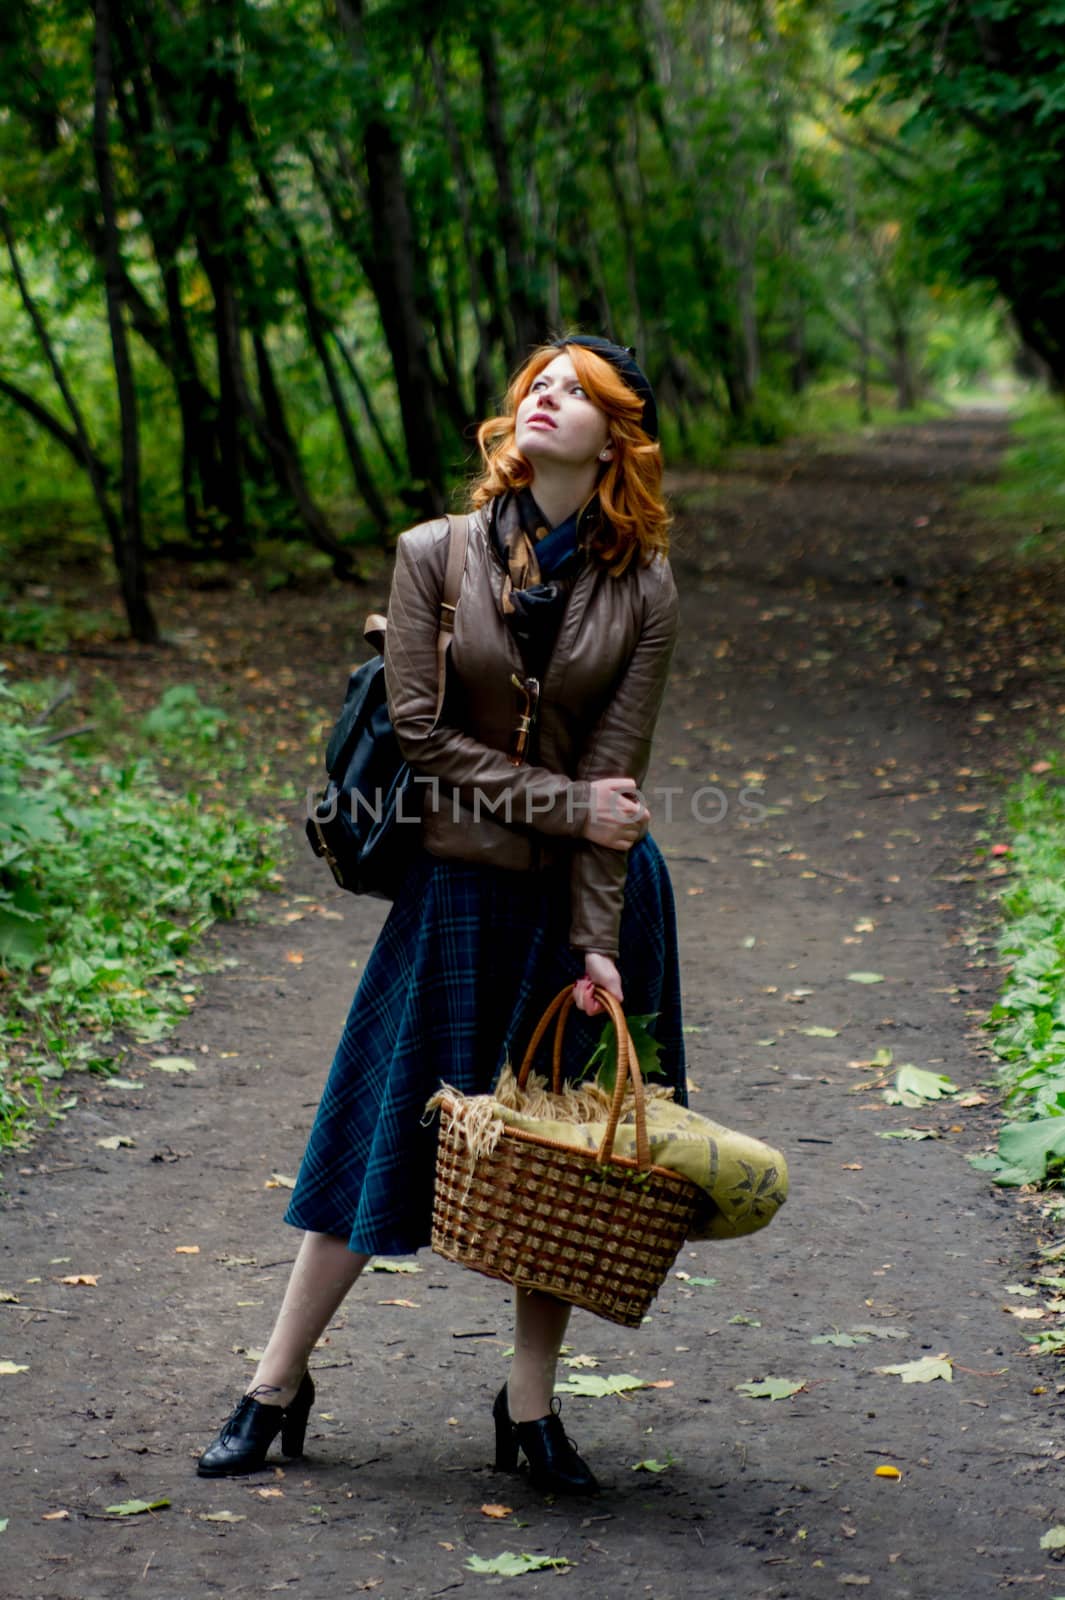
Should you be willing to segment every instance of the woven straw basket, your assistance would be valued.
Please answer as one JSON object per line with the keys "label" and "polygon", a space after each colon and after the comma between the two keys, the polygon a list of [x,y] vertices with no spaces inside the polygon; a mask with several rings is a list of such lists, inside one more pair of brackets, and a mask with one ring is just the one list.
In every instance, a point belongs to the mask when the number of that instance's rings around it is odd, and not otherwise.
{"label": "woven straw basket", "polygon": [[[616,1085],[606,1130],[598,1152],[576,1149],[516,1128],[505,1127],[492,1153],[472,1157],[463,1130],[464,1112],[472,1101],[444,1096],[442,1102],[433,1214],[432,1249],[441,1256],[524,1289],[544,1291],[621,1325],[638,1326],[675,1260],[698,1209],[701,1191],[688,1180],[650,1161],[643,1082],[621,1005],[599,986],[594,993],[609,1011],[618,1038]],[[567,987],[550,1003],[531,1038],[518,1075],[519,1088],[525,1088],[537,1048],[557,1013],[552,1076],[553,1093],[560,1092],[563,1031],[574,1002],[573,987]],[[628,1086],[635,1102],[636,1158],[615,1156],[612,1147]]]}

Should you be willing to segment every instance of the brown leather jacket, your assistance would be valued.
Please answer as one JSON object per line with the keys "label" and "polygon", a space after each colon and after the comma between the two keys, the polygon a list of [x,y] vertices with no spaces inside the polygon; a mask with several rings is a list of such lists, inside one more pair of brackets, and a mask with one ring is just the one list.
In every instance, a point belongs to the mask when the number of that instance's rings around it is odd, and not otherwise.
{"label": "brown leather jacket", "polygon": [[570,941],[572,948],[617,956],[628,853],[592,843],[580,836],[588,815],[590,779],[629,775],[642,786],[676,637],[677,594],[669,563],[663,556],[614,578],[593,557],[580,572],[564,612],[542,689],[532,764],[513,765],[508,756],[521,700],[510,675],[526,676],[521,655],[501,612],[503,565],[488,534],[488,509],[483,508],[470,519],[468,550],[448,662],[446,701],[436,722],[438,620],[448,542],[448,523],[444,517],[418,525],[400,536],[390,596],[384,658],[388,707],[401,752],[424,782],[423,843],[435,855],[528,872],[568,859],[571,904]]}

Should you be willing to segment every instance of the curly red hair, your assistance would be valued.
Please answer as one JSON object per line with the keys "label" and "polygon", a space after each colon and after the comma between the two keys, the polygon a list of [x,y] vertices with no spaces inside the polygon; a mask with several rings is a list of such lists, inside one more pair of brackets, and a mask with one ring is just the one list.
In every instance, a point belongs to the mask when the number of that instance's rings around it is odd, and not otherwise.
{"label": "curly red hair", "polygon": [[511,379],[501,415],[487,419],[478,427],[477,440],[484,464],[482,473],[471,483],[470,504],[476,509],[497,495],[529,485],[535,478],[532,465],[515,444],[515,413],[540,372],[563,351],[570,356],[580,382],[595,405],[605,414],[614,456],[605,466],[596,488],[604,517],[589,536],[588,549],[616,576],[624,572],[636,553],[645,566],[658,554],[668,554],[670,517],[663,500],[661,486],[663,467],[660,446],[642,429],[643,402],[606,359],[581,345],[539,346]]}

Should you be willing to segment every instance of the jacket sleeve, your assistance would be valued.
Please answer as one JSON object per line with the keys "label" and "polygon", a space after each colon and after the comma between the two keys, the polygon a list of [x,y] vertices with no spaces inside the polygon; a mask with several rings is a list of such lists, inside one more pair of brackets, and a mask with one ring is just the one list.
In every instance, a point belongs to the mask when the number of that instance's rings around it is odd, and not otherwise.
{"label": "jacket sleeve", "polygon": [[[589,813],[590,785],[538,766],[514,766],[505,754],[471,737],[449,723],[435,721],[438,677],[437,637],[444,562],[433,563],[434,548],[405,534],[399,538],[389,602],[384,655],[385,685],[389,713],[402,756],[420,775],[445,781],[470,806],[477,791],[486,809],[492,809],[498,820],[535,829],[546,834],[579,836]],[[440,547],[446,556],[446,542]]]}
{"label": "jacket sleeve", "polygon": [[[677,632],[678,598],[671,570],[664,558],[649,570],[660,579],[647,600],[642,630],[626,670],[584,749],[577,771],[579,780],[628,775],[642,788],[649,765],[653,734],[666,685]],[[580,951],[594,951],[616,958],[628,865],[627,853],[581,839],[574,849],[571,871],[571,948]]]}

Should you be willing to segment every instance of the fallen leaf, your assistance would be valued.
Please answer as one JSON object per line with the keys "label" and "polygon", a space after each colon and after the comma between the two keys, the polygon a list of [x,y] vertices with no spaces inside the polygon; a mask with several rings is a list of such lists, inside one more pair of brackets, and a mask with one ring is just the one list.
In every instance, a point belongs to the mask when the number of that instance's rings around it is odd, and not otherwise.
{"label": "fallen leaf", "polygon": [[[1026,1297],[1032,1297],[1036,1296],[1038,1292],[1036,1288],[1022,1284],[1014,1284],[1005,1287],[1003,1292],[1010,1294]],[[1039,1281],[1044,1283],[1047,1281],[1041,1278]]]}
{"label": "fallen leaf", "polygon": [[169,1073],[194,1072],[198,1070],[196,1063],[185,1057],[177,1056],[160,1056],[152,1059],[148,1064],[156,1069]]}
{"label": "fallen leaf", "polygon": [[296,950],[290,950],[285,953],[285,961],[291,964],[302,964],[304,961],[304,954]]}
{"label": "fallen leaf", "polygon": [[42,1514],[42,1520],[54,1521],[57,1520],[68,1520],[70,1516],[69,1510],[62,1509],[48,1513]]}
{"label": "fallen leaf", "polygon": [[848,980],[854,982],[864,984],[875,984],[885,981],[884,976],[880,974],[872,972],[851,972],[846,975]]}
{"label": "fallen leaf", "polygon": [[555,1386],[555,1392],[590,1397],[605,1397],[648,1387],[640,1378],[625,1374],[600,1377],[590,1373],[575,1373]]}
{"label": "fallen leaf", "polygon": [[796,1030],[806,1036],[812,1037],[833,1038],[838,1036],[839,1030],[827,1027],[819,1026],[816,1025]]}
{"label": "fallen leaf", "polygon": [[594,1369],[600,1364],[598,1359],[586,1354],[578,1354],[573,1356],[563,1358],[563,1363],[567,1366],[574,1368]]}
{"label": "fallen leaf", "polygon": [[169,1499],[164,1498],[151,1502],[135,1499],[106,1507],[104,1512],[108,1515],[122,1517],[142,1514],[169,1507],[170,1503]]}
{"label": "fallen leaf", "polygon": [[883,1464],[876,1467],[875,1472],[875,1476],[883,1479],[896,1480],[900,1480],[902,1476],[901,1471],[894,1465]]}
{"label": "fallen leaf", "polygon": [[438,1541],[438,1546],[448,1551],[454,1551],[455,1547],[454,1543],[447,1541]]}
{"label": "fallen leaf", "polygon": [[841,1585],[860,1586],[865,1586],[871,1584],[871,1578],[865,1575],[851,1574],[843,1574],[838,1580]]}
{"label": "fallen leaf", "polygon": [[503,1519],[513,1514],[513,1508],[505,1505],[492,1503],[484,1503],[480,1508],[482,1515],[491,1519]]}
{"label": "fallen leaf", "polygon": [[98,1147],[113,1151],[122,1148],[129,1148],[134,1147],[135,1142],[133,1138],[121,1135],[113,1135],[95,1141]]}
{"label": "fallen leaf", "polygon": [[910,1063],[899,1067],[896,1073],[894,1087],[884,1090],[884,1098],[890,1104],[899,1104],[912,1109],[926,1103],[943,1099],[957,1092],[957,1087],[947,1075],[922,1070]]}
{"label": "fallen leaf", "polygon": [[1065,1525],[1058,1524],[1050,1528],[1040,1539],[1040,1549],[1056,1550],[1065,1548]]}
{"label": "fallen leaf", "polygon": [[20,1365],[8,1360],[0,1360],[0,1375],[13,1375],[31,1370],[27,1365]]}
{"label": "fallen leaf", "polygon": [[663,1462],[657,1460],[653,1458],[649,1458],[633,1464],[631,1470],[636,1471],[644,1471],[657,1474],[667,1471],[671,1464],[669,1461]]}
{"label": "fallen leaf", "polygon": [[848,1163],[844,1164],[841,1164],[841,1170],[850,1171],[859,1171],[863,1170],[863,1165],[860,1163]]}
{"label": "fallen leaf", "polygon": [[0,1303],[11,1304],[19,1304],[19,1296],[12,1292],[4,1291],[0,1291]]}
{"label": "fallen leaf", "polygon": [[193,1255],[200,1253],[200,1245],[184,1245],[176,1247],[174,1253]]}
{"label": "fallen leaf", "polygon": [[1001,1309],[1017,1318],[1024,1320],[1041,1320],[1047,1313],[1040,1307],[1007,1305]]}
{"label": "fallen leaf", "polygon": [[814,1345],[827,1345],[846,1348],[858,1346],[869,1342],[869,1335],[859,1334],[851,1334],[837,1330],[831,1333],[812,1337],[810,1343]]}
{"label": "fallen leaf", "polygon": [[737,1392],[752,1398],[766,1398],[774,1401],[791,1397],[805,1388],[806,1380],[794,1380],[779,1378],[768,1378],[761,1381],[753,1381],[735,1386]]}
{"label": "fallen leaf", "polygon": [[920,1129],[907,1127],[902,1129],[878,1131],[875,1136],[885,1139],[895,1139],[911,1141],[933,1140],[941,1137],[938,1131],[930,1129]]}
{"label": "fallen leaf", "polygon": [[264,1186],[267,1189],[272,1189],[283,1188],[287,1190],[294,1190],[296,1182],[295,1179],[279,1173],[272,1173],[269,1179],[265,1181]]}
{"label": "fallen leaf", "polygon": [[281,1488],[275,1487],[265,1487],[256,1489],[252,1492],[261,1498],[266,1499],[280,1498],[284,1496],[284,1492]]}
{"label": "fallen leaf", "polygon": [[643,1386],[650,1389],[663,1390],[670,1389],[675,1386],[675,1380],[664,1380],[649,1381]]}
{"label": "fallen leaf", "polygon": [[952,1381],[952,1359],[945,1354],[934,1357],[924,1357],[910,1362],[874,1369],[878,1373],[884,1375],[899,1375],[904,1383],[927,1382],[942,1379],[948,1382]]}
{"label": "fallen leaf", "polygon": [[472,1554],[466,1561],[467,1569],[478,1573],[502,1576],[518,1576],[529,1572],[551,1568],[566,1568],[572,1564],[565,1558],[503,1552],[498,1557],[487,1559]]}
{"label": "fallen leaf", "polygon": [[414,1302],[408,1299],[400,1298],[378,1300],[377,1304],[383,1306],[394,1306],[413,1309],[420,1309],[420,1303]]}
{"label": "fallen leaf", "polygon": [[0,1518],[0,1533],[5,1532],[9,1524],[9,1519],[5,1518]]}
{"label": "fallen leaf", "polygon": [[239,1523],[246,1520],[246,1516],[225,1510],[215,1512],[199,1514],[199,1520],[216,1523],[231,1524]]}
{"label": "fallen leaf", "polygon": [[90,1274],[72,1274],[60,1278],[56,1281],[67,1285],[78,1286],[89,1286],[96,1287],[98,1282],[98,1275]]}
{"label": "fallen leaf", "polygon": [[409,1274],[420,1273],[423,1269],[417,1263],[387,1258],[373,1258],[363,1270],[369,1272],[381,1272],[399,1274]]}
{"label": "fallen leaf", "polygon": [[728,1319],[729,1324],[743,1326],[758,1327],[762,1326],[760,1320],[749,1317],[742,1313],[738,1313]]}

